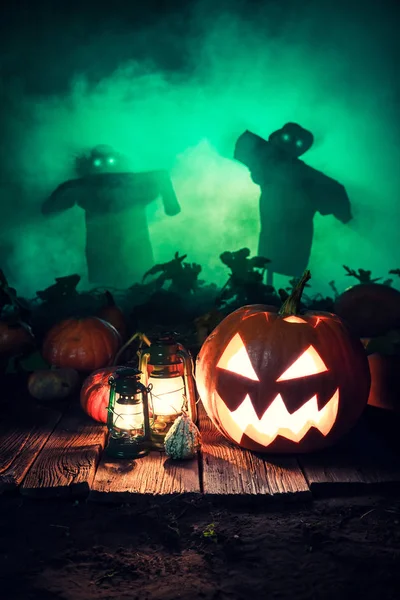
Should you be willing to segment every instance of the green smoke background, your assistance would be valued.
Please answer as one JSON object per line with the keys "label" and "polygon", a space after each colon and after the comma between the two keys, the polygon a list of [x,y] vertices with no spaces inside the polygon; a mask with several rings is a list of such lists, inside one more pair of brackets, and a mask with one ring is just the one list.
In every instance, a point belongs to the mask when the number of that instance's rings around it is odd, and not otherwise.
{"label": "green smoke background", "polygon": [[[84,214],[78,207],[57,217],[42,217],[39,205],[59,183],[74,176],[73,166],[75,155],[97,144],[109,144],[127,155],[134,170],[169,169],[183,212],[174,218],[165,216],[160,201],[153,203],[147,212],[156,263],[170,260],[177,249],[203,266],[202,279],[222,285],[228,274],[218,257],[221,252],[247,246],[255,253],[258,241],[258,186],[252,183],[246,168],[231,159],[236,138],[247,128],[265,137],[288,121],[295,121],[314,132],[316,145],[305,155],[304,161],[346,185],[352,204],[354,220],[346,226],[329,217],[316,216],[313,249],[310,264],[314,292],[329,293],[332,279],[341,290],[350,285],[341,265],[372,270],[373,275],[386,277],[389,269],[400,267],[399,235],[400,213],[399,198],[400,168],[398,109],[400,95],[397,68],[399,53],[395,21],[388,3],[314,2],[225,3],[170,4],[168,11],[151,3],[146,14],[119,15],[116,1],[112,17],[92,4],[75,12],[36,7],[34,21],[28,5],[12,24],[11,33],[1,40],[0,137],[1,223],[0,260],[10,282],[26,297],[51,284],[54,278],[76,272],[83,276],[81,289],[87,287],[84,254],[85,235]],[[287,279],[278,277],[275,282],[281,286]],[[132,234],[141,225],[132,222]],[[121,281],[121,289],[133,283]]]}

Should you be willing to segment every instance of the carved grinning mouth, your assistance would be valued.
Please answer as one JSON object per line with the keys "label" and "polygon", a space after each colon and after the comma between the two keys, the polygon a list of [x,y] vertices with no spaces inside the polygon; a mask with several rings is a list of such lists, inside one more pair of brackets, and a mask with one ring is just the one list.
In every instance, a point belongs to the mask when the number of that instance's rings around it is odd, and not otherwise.
{"label": "carved grinning mouth", "polygon": [[[317,395],[312,397],[293,413],[289,413],[281,396],[279,393],[260,418],[255,411],[250,396],[246,395],[244,399],[235,411],[231,411],[219,395],[218,411],[221,422],[234,440],[239,444],[244,435],[263,446],[268,447],[279,435],[298,444],[312,427],[318,429],[322,435],[327,436],[331,430],[336,420],[339,404],[339,389],[337,388],[333,395],[323,408],[318,409]],[[260,381],[254,369],[241,336],[237,333],[228,344],[217,365],[221,369],[235,374],[252,381]],[[278,382],[307,377],[327,372],[328,369],[315,348],[311,345],[275,380]],[[298,322],[298,317],[287,317],[293,322]]]}
{"label": "carved grinning mouth", "polygon": [[339,388],[335,392],[323,409],[318,410],[317,396],[315,395],[300,408],[292,414],[288,412],[281,396],[277,396],[259,420],[248,394],[242,403],[235,411],[231,412],[222,401],[220,408],[224,414],[222,422],[230,418],[234,425],[232,432],[235,440],[239,444],[244,433],[254,441],[265,446],[270,445],[279,435],[295,442],[299,443],[313,426],[325,436],[330,432],[336,420],[339,403]]}

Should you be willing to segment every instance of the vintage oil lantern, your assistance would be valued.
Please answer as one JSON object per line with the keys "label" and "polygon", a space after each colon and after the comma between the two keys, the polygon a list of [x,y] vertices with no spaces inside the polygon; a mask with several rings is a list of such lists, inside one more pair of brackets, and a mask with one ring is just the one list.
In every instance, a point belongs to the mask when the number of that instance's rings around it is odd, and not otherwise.
{"label": "vintage oil lantern", "polygon": [[183,411],[187,412],[194,423],[197,419],[195,386],[193,373],[194,367],[191,355],[175,338],[173,334],[165,334],[152,341],[150,347],[139,349],[139,368],[142,373],[141,378],[142,384],[150,389],[150,414],[152,433],[152,447],[164,450],[164,439],[175,420],[181,415]]}
{"label": "vintage oil lantern", "polygon": [[140,371],[134,368],[126,367],[120,367],[109,378],[110,391],[108,409],[107,425],[109,432],[109,438],[106,453],[110,456],[118,458],[137,458],[147,455],[151,448],[151,435],[149,411],[149,389],[140,380]]}

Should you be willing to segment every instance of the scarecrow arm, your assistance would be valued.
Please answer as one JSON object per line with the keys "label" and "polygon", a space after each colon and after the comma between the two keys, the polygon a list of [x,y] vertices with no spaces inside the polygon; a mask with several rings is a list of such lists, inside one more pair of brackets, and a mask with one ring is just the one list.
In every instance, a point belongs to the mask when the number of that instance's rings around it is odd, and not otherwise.
{"label": "scarecrow arm", "polygon": [[[353,217],[352,215],[350,201],[348,195],[344,186],[335,181],[329,190],[327,190],[328,208],[328,214],[332,214],[338,220],[345,224],[349,222]],[[324,213],[321,209],[320,212],[323,216]]]}
{"label": "scarecrow arm", "polygon": [[163,202],[165,213],[169,216],[174,216],[180,213],[181,209],[172,184],[169,174],[165,171],[158,171],[159,192]]}
{"label": "scarecrow arm", "polygon": [[344,186],[337,181],[312,168],[308,167],[312,177],[308,181],[309,192],[313,197],[316,209],[322,216],[332,215],[344,224],[348,223],[352,218],[351,205],[348,195]]}
{"label": "scarecrow arm", "polygon": [[248,168],[253,182],[261,186],[266,180],[271,167],[271,162],[274,158],[274,148],[267,140],[249,131],[245,131],[237,140],[234,151],[234,159],[240,162]]}
{"label": "scarecrow arm", "polygon": [[80,191],[82,180],[78,179],[66,181],[56,188],[56,189],[44,203],[43,203],[41,208],[42,214],[54,214],[59,213],[71,208],[75,205],[77,197],[77,192]]}
{"label": "scarecrow arm", "polygon": [[268,142],[259,136],[249,131],[245,131],[238,139],[235,146],[234,155],[234,159],[240,162],[252,170],[255,164],[257,164],[269,146]]}

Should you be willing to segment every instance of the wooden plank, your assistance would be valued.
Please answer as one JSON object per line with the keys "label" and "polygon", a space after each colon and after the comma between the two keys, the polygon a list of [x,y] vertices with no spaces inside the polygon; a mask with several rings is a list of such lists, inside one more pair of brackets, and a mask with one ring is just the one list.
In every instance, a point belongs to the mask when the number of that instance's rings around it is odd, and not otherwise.
{"label": "wooden plank", "polygon": [[299,456],[299,462],[312,492],[316,496],[325,496],[361,494],[375,492],[389,488],[400,487],[400,460],[389,448],[382,439],[378,437],[368,425],[365,419],[362,419],[352,431],[338,445],[323,452],[311,455],[305,455]]}
{"label": "wooden plank", "polygon": [[204,494],[216,497],[224,497],[243,496],[250,497],[259,496],[263,498],[307,500],[311,495],[309,487],[295,457],[287,456],[264,457],[242,449],[228,442],[214,426],[208,417],[201,403],[199,403],[199,426],[202,436],[202,487]]}
{"label": "wooden plank", "polygon": [[106,427],[94,421],[84,414],[79,405],[73,405],[63,417],[54,431],[49,438],[24,480],[20,489],[21,494],[32,497],[59,497],[87,495],[94,478],[97,465],[99,461],[101,452],[105,445],[106,437]]}
{"label": "wooden plank", "polygon": [[157,451],[153,451],[149,455],[136,460],[118,459],[109,458],[104,452],[89,495],[89,500],[99,502],[128,502],[146,496],[162,497],[187,494],[200,494],[200,487],[198,457],[185,461],[175,461],[168,459],[164,453]]}
{"label": "wooden plank", "polygon": [[62,412],[38,405],[31,398],[28,401],[2,405],[2,411],[3,419],[0,426],[0,494],[6,491],[15,491],[21,483],[29,469],[46,443],[54,428],[61,418]]}

